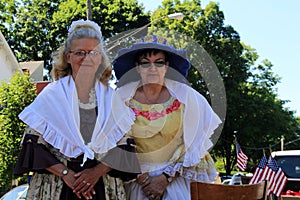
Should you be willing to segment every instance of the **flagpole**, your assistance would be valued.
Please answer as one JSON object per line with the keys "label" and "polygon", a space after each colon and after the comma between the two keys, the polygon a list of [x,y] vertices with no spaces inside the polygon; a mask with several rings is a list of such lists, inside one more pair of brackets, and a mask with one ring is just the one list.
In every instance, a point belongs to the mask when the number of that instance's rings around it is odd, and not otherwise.
{"label": "flagpole", "polygon": [[280,140],[281,142],[281,151],[285,150],[284,149],[284,136],[282,135]]}
{"label": "flagpole", "polygon": [[[237,142],[237,138],[235,134],[232,136],[234,136],[234,141],[236,152],[236,157],[238,161],[238,155]],[[240,172],[240,170],[238,166],[237,169],[238,167],[238,172]],[[236,131],[234,131],[234,133],[238,132]]]}
{"label": "flagpole", "polygon": [[[232,136],[234,137],[234,141],[236,152],[237,156],[238,155],[238,151],[236,147],[237,138],[235,134]],[[236,133],[236,131],[233,132]]]}
{"label": "flagpole", "polygon": [[270,156],[272,154],[272,150],[271,145],[269,146]]}

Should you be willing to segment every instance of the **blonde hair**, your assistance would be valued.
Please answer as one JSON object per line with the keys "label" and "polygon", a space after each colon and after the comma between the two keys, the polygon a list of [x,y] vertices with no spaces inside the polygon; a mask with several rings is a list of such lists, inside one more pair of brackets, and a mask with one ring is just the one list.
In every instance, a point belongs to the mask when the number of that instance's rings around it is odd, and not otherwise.
{"label": "blonde hair", "polygon": [[102,36],[100,27],[94,22],[88,20],[84,21],[80,19],[79,21],[73,22],[69,30],[68,36],[64,44],[57,51],[53,53],[53,68],[51,74],[54,80],[58,80],[59,79],[67,76],[72,75],[72,70],[71,65],[67,61],[66,53],[71,50],[70,47],[73,40],[85,38],[92,38],[98,40],[100,52],[102,56],[102,61],[96,73],[95,78],[104,84],[107,85],[112,75],[112,70],[110,62],[107,54],[104,48]]}

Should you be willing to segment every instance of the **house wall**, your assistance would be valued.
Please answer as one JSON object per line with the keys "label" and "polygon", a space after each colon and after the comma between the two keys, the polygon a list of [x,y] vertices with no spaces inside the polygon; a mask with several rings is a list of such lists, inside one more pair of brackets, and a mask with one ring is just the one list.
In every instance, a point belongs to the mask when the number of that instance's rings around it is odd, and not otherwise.
{"label": "house wall", "polygon": [[43,81],[43,62],[42,65],[35,70],[30,76],[34,81]]}
{"label": "house wall", "polygon": [[7,43],[1,31],[0,32],[0,81],[4,80],[7,81],[9,80],[12,75],[16,73],[16,71],[20,71],[22,74],[22,71],[13,53]]}
{"label": "house wall", "polygon": [[44,61],[29,61],[27,62],[19,62],[19,64],[23,71],[26,70],[28,70],[31,78],[32,78],[34,82],[44,81],[43,80],[43,73]]}

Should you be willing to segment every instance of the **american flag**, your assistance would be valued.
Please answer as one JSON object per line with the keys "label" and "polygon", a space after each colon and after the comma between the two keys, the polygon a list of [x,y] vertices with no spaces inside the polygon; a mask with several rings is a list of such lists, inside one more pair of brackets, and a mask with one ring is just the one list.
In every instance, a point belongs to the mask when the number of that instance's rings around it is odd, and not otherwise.
{"label": "american flag", "polygon": [[248,158],[242,151],[240,146],[236,140],[236,144],[237,158],[237,166],[241,171],[245,171],[247,163]]}
{"label": "american flag", "polygon": [[263,156],[260,161],[249,183],[250,184],[256,184],[262,181],[263,180],[264,180],[263,173],[266,166],[268,162],[265,156]]}
{"label": "american flag", "polygon": [[267,164],[268,168],[268,172],[266,178],[269,182],[268,193],[269,196],[272,193],[279,197],[286,184],[287,180],[287,178],[282,170],[278,165],[275,159],[271,156],[270,157]]}

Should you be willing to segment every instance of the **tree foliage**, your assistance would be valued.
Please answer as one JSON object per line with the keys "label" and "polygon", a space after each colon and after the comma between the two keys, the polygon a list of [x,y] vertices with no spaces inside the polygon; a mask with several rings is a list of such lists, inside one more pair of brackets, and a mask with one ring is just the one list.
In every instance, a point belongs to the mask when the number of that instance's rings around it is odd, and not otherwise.
{"label": "tree foliage", "polygon": [[18,118],[19,113],[28,105],[31,103],[36,96],[36,89],[34,85],[31,81],[29,76],[18,73],[11,77],[10,83],[4,82],[0,85],[0,103],[1,107],[0,114],[0,161],[1,165],[0,174],[0,188],[6,188],[11,185],[13,178],[13,171],[20,148],[21,139],[23,135],[25,128],[25,124],[21,122]]}
{"label": "tree foliage", "polygon": [[[227,111],[223,131],[217,143],[213,149],[213,155],[220,157],[224,160],[225,169],[227,174],[236,168],[236,152],[233,144],[236,136],[243,149],[243,151],[251,158],[248,167],[249,172],[262,155],[263,149],[272,148],[272,150],[280,150],[279,142],[282,135],[288,141],[294,140],[300,137],[296,133],[299,128],[299,124],[296,120],[293,112],[284,108],[285,101],[279,99],[275,88],[281,79],[271,71],[273,66],[270,61],[266,60],[259,64],[255,64],[259,57],[254,49],[247,45],[243,44],[237,31],[230,25],[224,25],[224,15],[217,3],[211,2],[203,9],[200,0],[181,1],[177,0],[164,0],[161,7],[156,10],[153,15],[153,20],[175,12],[181,12],[186,15],[183,21],[160,20],[155,26],[174,29],[191,37],[203,47],[209,54],[218,68],[223,80],[226,89]],[[206,83],[196,69],[192,68],[189,74],[188,79],[192,86],[209,99],[209,95],[207,92],[207,85],[212,83]],[[293,149],[299,142],[287,147]]]}
{"label": "tree foliage", "polygon": [[[0,6],[4,12],[0,14],[0,28],[9,44],[16,56],[19,62],[43,60],[45,64],[45,69],[51,72],[52,66],[52,62],[51,55],[63,42],[67,35],[67,30],[73,20],[86,19],[86,0],[56,0],[52,1],[46,0],[24,0],[20,1],[6,0],[0,0]],[[135,0],[94,0],[92,3],[92,20],[96,22],[101,26],[104,38],[108,38],[117,33],[134,28],[137,26],[145,24],[149,22],[149,14],[143,12],[143,7]]]}

